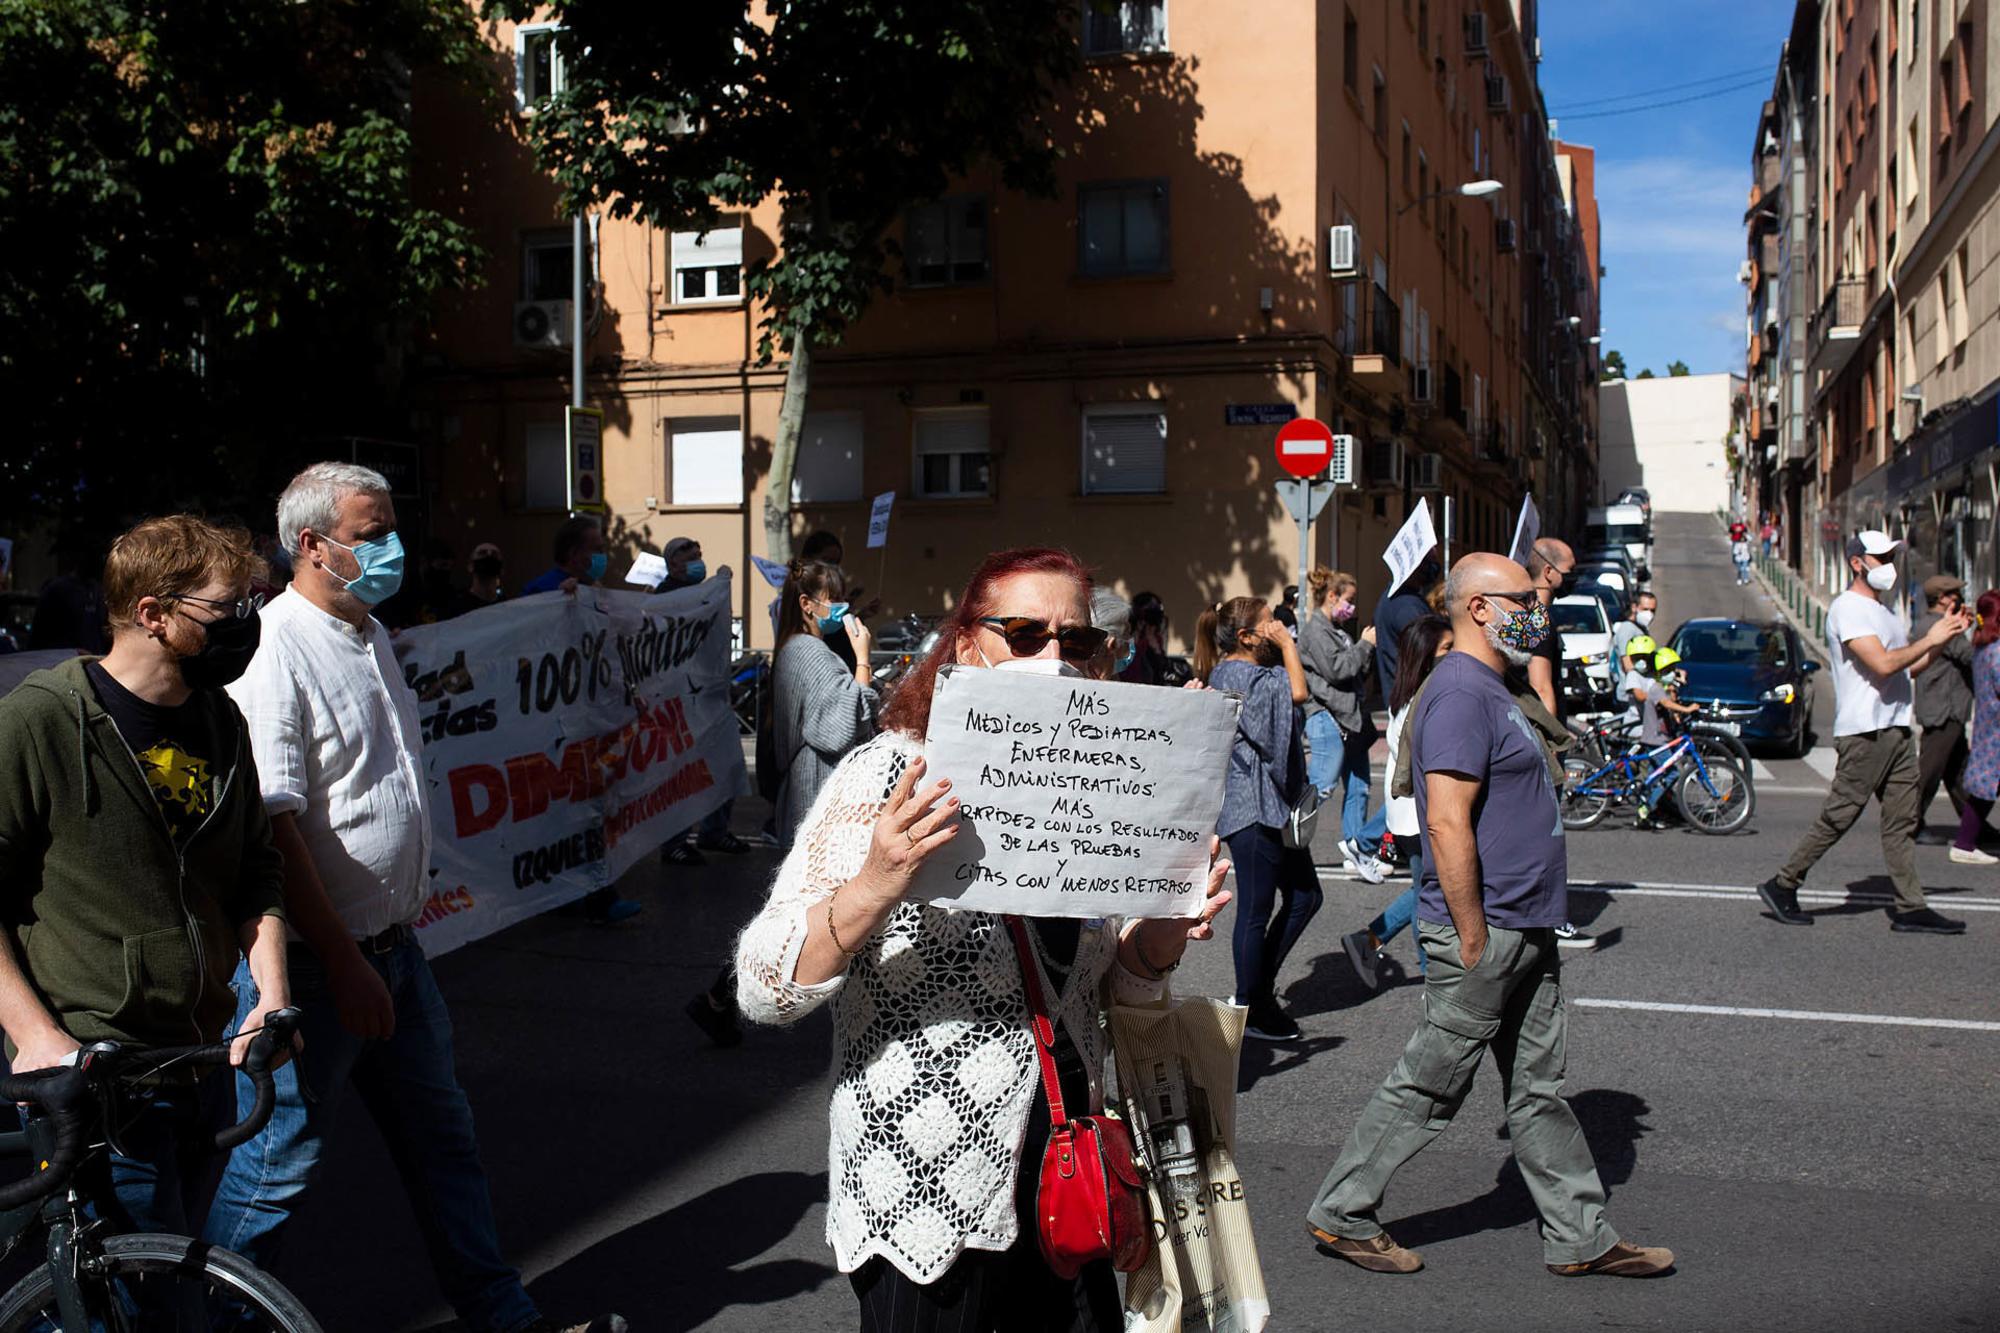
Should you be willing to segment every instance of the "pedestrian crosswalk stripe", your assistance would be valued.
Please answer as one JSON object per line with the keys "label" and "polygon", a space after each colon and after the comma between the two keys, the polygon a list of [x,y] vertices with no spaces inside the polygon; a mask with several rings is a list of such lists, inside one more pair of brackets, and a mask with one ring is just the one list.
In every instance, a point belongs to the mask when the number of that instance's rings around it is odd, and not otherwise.
{"label": "pedestrian crosswalk stripe", "polygon": [[1571,997],[1569,1004],[1586,1008],[1644,1011],[1711,1016],[1745,1017],[1871,1025],[1924,1027],[2000,1033],[2000,1022],[1989,1021],[1731,1006],[1576,997]]}
{"label": "pedestrian crosswalk stripe", "polygon": [[1776,781],[1776,775],[1762,760],[1753,757],[1751,763],[1751,776],[1754,782],[1761,784],[1770,783]]}
{"label": "pedestrian crosswalk stripe", "polygon": [[[1754,887],[1674,883],[1602,881],[1598,882],[1571,882],[1568,887],[1571,892],[1601,893],[1615,895],[1718,899],[1734,901],[1759,901]],[[1887,906],[1895,901],[1891,893],[1853,892],[1806,888],[1799,891],[1800,901],[1817,904],[1850,903]],[[1939,903],[1955,911],[2000,912],[2000,897],[1969,897],[1952,894],[1939,896]]]}
{"label": "pedestrian crosswalk stripe", "polygon": [[1803,757],[1803,761],[1815,772],[1830,782],[1833,777],[1835,768],[1836,750],[1831,746],[1815,746]]}

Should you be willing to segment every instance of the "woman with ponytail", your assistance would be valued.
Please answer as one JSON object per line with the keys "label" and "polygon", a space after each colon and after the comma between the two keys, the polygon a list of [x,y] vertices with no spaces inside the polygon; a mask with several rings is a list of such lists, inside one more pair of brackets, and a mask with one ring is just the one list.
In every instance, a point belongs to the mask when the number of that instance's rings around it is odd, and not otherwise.
{"label": "woman with ponytail", "polygon": [[1277,1002],[1276,981],[1280,967],[1321,905],[1322,895],[1309,851],[1285,847],[1282,831],[1307,782],[1301,705],[1309,696],[1306,674],[1294,639],[1260,599],[1243,597],[1218,604],[1202,614],[1197,628],[1196,671],[1212,688],[1242,695],[1243,700],[1217,833],[1227,842],[1237,878],[1237,912],[1233,932],[1237,1003],[1249,1009],[1246,1031],[1252,1037],[1274,1041],[1296,1040],[1301,1032]]}
{"label": "woman with ponytail", "polygon": [[[778,840],[786,848],[826,781],[847,753],[877,734],[880,701],[873,687],[869,655],[873,638],[864,624],[849,615],[845,575],[837,565],[797,558],[789,566],[780,597],[778,642],[773,661],[773,728],[780,785],[776,802]],[[833,640],[845,641],[849,654],[836,653]]]}
{"label": "woman with ponytail", "polygon": [[1346,868],[1370,884],[1383,882],[1387,869],[1375,854],[1383,834],[1383,815],[1368,819],[1370,780],[1369,750],[1378,735],[1364,697],[1374,668],[1376,634],[1372,626],[1354,635],[1358,582],[1352,574],[1315,567],[1307,579],[1312,612],[1302,630],[1299,647],[1312,697],[1305,703],[1310,778],[1316,788],[1341,811],[1341,848]]}

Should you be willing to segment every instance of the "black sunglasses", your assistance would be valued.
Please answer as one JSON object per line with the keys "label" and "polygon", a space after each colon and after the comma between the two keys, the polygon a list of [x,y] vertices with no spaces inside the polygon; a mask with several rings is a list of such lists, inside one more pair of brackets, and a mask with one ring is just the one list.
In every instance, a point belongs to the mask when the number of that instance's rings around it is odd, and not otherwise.
{"label": "black sunglasses", "polygon": [[168,594],[159,599],[192,602],[221,609],[226,613],[222,619],[246,619],[258,613],[265,601],[264,594],[252,593],[243,598],[224,601],[205,598],[189,594]]}
{"label": "black sunglasses", "polygon": [[1087,662],[1102,651],[1109,638],[1107,631],[1091,626],[1074,626],[1059,630],[1053,629],[1044,620],[1023,616],[981,617],[979,623],[991,627],[1006,640],[1009,649],[1016,657],[1033,657],[1052,639],[1058,641],[1060,657],[1073,663]]}

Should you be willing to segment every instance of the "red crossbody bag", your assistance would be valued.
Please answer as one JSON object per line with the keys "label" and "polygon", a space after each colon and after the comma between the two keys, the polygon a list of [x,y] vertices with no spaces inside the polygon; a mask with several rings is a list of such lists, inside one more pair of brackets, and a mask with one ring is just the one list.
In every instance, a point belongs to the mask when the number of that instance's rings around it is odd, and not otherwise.
{"label": "red crossbody bag", "polygon": [[1021,918],[1005,916],[1023,972],[1031,1023],[1052,1125],[1042,1159],[1036,1196],[1036,1220],[1041,1253],[1052,1271],[1062,1278],[1074,1278],[1085,1264],[1109,1258],[1118,1271],[1133,1272],[1147,1260],[1152,1243],[1132,1141],[1123,1121],[1095,1114],[1072,1118],[1066,1112],[1054,1057],[1055,1027],[1041,988],[1039,968]]}

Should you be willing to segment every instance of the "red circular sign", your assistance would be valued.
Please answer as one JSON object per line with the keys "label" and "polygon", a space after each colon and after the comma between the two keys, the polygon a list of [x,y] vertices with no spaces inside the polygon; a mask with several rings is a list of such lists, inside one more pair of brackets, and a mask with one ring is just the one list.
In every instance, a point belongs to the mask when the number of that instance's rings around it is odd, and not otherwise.
{"label": "red circular sign", "polygon": [[1334,437],[1330,427],[1317,419],[1299,418],[1285,424],[1278,432],[1276,438],[1276,454],[1279,464],[1291,475],[1302,478],[1311,477],[1325,470],[1332,458]]}

